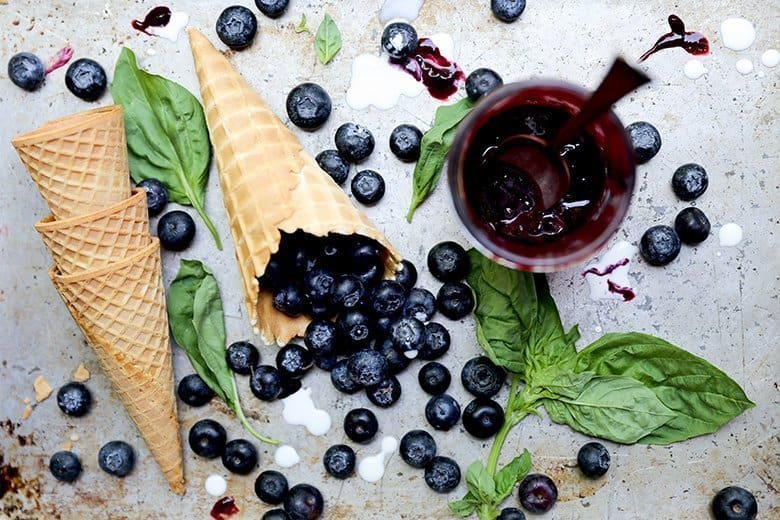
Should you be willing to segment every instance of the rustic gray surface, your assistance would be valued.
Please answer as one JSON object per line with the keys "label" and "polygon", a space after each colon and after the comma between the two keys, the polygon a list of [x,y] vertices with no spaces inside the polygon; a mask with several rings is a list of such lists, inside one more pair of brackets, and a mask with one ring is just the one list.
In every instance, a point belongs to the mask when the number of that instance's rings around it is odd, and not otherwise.
{"label": "rustic gray surface", "polygon": [[[607,331],[638,330],[662,336],[728,371],[757,405],[714,434],[670,447],[609,445],[614,463],[606,478],[592,483],[580,478],[572,460],[585,438],[544,418],[529,418],[509,436],[505,457],[526,447],[534,454],[535,469],[550,473],[558,482],[562,499],[547,518],[706,518],[711,495],[728,484],[742,485],[756,494],[762,519],[780,516],[778,504],[778,281],[778,72],[759,65],[761,51],[780,45],[780,9],[775,1],[644,2],[571,0],[566,2],[530,0],[521,20],[509,26],[494,21],[486,0],[428,0],[415,26],[422,35],[447,31],[455,37],[457,60],[466,71],[481,66],[492,66],[508,80],[537,76],[558,77],[593,87],[616,52],[636,58],[667,28],[665,18],[673,12],[710,37],[714,53],[703,60],[711,72],[695,83],[681,73],[687,54],[675,49],[650,58],[647,68],[657,81],[619,104],[618,113],[625,123],[640,119],[655,123],[665,141],[660,156],[638,170],[637,192],[618,238],[636,241],[650,224],[670,224],[683,206],[668,187],[672,171],[683,162],[700,162],[710,172],[710,189],[697,203],[710,217],[714,230],[733,220],[745,228],[745,240],[736,248],[720,248],[716,235],[697,248],[684,247],[679,258],[667,268],[653,268],[640,261],[631,270],[639,285],[639,296],[632,304],[591,302],[578,268],[549,277],[566,326],[580,323],[583,345]],[[172,494],[46,275],[50,259],[31,224],[49,213],[9,143],[14,135],[35,128],[48,119],[96,106],[76,99],[64,88],[64,69],[53,73],[39,92],[28,94],[11,85],[2,66],[0,73],[0,161],[4,166],[0,203],[0,376],[2,384],[0,447],[2,518],[206,518],[213,501],[202,488],[208,473],[225,473],[218,461],[199,460],[185,447],[188,494],[180,498]],[[281,115],[288,90],[305,79],[323,84],[332,94],[335,109],[325,129],[298,135],[313,153],[330,146],[336,126],[351,119],[369,126],[377,138],[377,150],[364,166],[382,171],[388,183],[388,197],[367,213],[409,259],[422,268],[428,248],[442,239],[463,239],[444,189],[438,190],[409,226],[403,219],[409,199],[412,167],[395,161],[386,144],[391,128],[405,121],[427,127],[437,104],[424,95],[387,112],[353,112],[344,102],[352,57],[376,50],[381,28],[375,16],[382,1],[292,1],[288,14],[276,22],[260,16],[260,33],[252,49],[231,56],[232,63]],[[48,57],[69,40],[79,56],[95,57],[110,72],[123,44],[135,49],[145,67],[199,92],[186,38],[174,43],[137,34],[128,25],[157,2],[82,0],[76,2],[12,0],[0,8],[0,63],[23,49]],[[280,420],[281,403],[265,405],[251,397],[245,380],[239,381],[246,408],[261,429],[299,449],[303,463],[285,472],[291,483],[306,481],[321,487],[327,502],[327,518],[414,519],[447,518],[446,500],[460,496],[465,485],[449,496],[436,496],[423,484],[422,475],[394,456],[382,483],[368,484],[355,477],[343,483],[325,476],[320,459],[327,446],[346,440],[340,425],[345,411],[368,402],[361,394],[347,398],[333,391],[324,372],[308,375],[306,383],[316,388],[316,402],[333,414],[334,426],[325,438],[314,438]],[[174,276],[180,257],[202,259],[215,270],[225,302],[229,341],[251,338],[215,169],[209,184],[206,202],[226,247],[219,253],[201,223],[194,246],[181,255],[164,253],[166,283]],[[71,420],[60,413],[53,398],[38,405],[28,420],[21,418],[35,378],[43,374],[56,390],[82,361],[89,367],[95,404],[89,417]],[[401,376],[405,394],[395,408],[379,412],[381,435],[368,446],[356,446],[359,457],[378,451],[379,437],[426,426],[422,411],[426,398],[416,383],[416,367]],[[292,32],[303,12],[314,29],[326,10],[339,22],[345,48],[327,68],[316,61],[311,36]],[[99,471],[96,460],[98,447],[112,439],[125,439],[137,449],[140,461],[132,475],[119,481]],[[58,484],[47,472],[48,457],[75,433],[81,436],[72,449],[81,456],[86,471],[75,485]],[[751,49],[737,54],[722,47],[717,28],[725,17],[742,15],[756,23],[759,38]],[[464,469],[472,460],[486,458],[490,443],[475,441],[461,430],[435,434],[441,453],[454,456]],[[463,362],[478,352],[472,319],[450,325],[455,345],[444,360],[456,376]],[[172,7],[191,13],[191,23],[216,41],[213,24],[225,1],[178,1]],[[198,419],[212,416],[227,426],[231,438],[244,435],[238,422],[216,403],[204,409],[179,408],[183,434]],[[264,508],[252,493],[253,477],[231,477],[228,488],[246,518],[259,518]],[[174,350],[177,380],[192,371],[179,349]],[[743,56],[753,60],[757,69],[746,77],[733,66]],[[273,467],[272,452],[261,445],[261,468]],[[469,399],[456,377],[451,391],[463,404]],[[434,291],[439,287],[423,268],[421,283]],[[264,358],[272,361],[276,347],[261,348]],[[98,104],[111,103],[107,93]]]}

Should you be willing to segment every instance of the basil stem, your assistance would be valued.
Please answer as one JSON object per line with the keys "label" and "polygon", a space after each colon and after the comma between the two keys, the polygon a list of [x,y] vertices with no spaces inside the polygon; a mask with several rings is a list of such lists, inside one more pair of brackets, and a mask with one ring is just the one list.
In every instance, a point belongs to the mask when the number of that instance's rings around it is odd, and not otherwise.
{"label": "basil stem", "polygon": [[235,377],[233,377],[232,384],[232,391],[235,401],[235,406],[232,407],[244,428],[253,436],[262,442],[273,445],[278,445],[280,441],[266,437],[259,433],[253,428],[244,414],[240,402],[237,386],[235,381]]}

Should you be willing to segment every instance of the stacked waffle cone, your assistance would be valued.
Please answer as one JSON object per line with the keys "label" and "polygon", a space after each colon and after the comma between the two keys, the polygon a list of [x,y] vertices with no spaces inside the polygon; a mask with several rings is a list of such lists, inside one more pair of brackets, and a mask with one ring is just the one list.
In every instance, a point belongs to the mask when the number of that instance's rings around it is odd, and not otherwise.
{"label": "stacked waffle cone", "polygon": [[184,494],[183,462],[176,405],[165,296],[162,278],[159,241],[150,235],[145,190],[130,188],[127,151],[121,107],[110,106],[73,115],[46,123],[39,129],[16,138],[11,141],[52,213],[34,226],[55,260],[48,273],[65,304],[92,347],[100,363],[174,492]]}

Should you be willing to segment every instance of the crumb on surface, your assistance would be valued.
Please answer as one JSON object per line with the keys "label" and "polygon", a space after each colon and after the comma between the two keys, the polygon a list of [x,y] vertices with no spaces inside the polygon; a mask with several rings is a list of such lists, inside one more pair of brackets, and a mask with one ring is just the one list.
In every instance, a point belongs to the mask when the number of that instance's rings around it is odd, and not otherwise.
{"label": "crumb on surface", "polygon": [[31,415],[33,409],[31,405],[27,405],[24,410],[22,415],[22,419],[25,420]]}
{"label": "crumb on surface", "polygon": [[75,442],[79,441],[80,437],[79,435],[74,433],[75,434],[71,434],[69,438],[71,442],[72,441]]}
{"label": "crumb on surface", "polygon": [[62,450],[65,451],[71,451],[73,447],[72,443],[70,441],[66,441],[68,442],[63,443],[61,447]]}
{"label": "crumb on surface", "polygon": [[78,382],[82,382],[86,381],[91,377],[90,373],[87,368],[83,364],[79,364],[78,368],[76,370],[73,375],[73,379]]}
{"label": "crumb on surface", "polygon": [[50,396],[52,392],[52,388],[43,376],[38,376],[33,383],[33,387],[35,391],[35,398],[37,402],[41,402],[46,399]]}
{"label": "crumb on surface", "polygon": [[29,397],[25,397],[22,401],[24,405],[30,404],[31,400]]}

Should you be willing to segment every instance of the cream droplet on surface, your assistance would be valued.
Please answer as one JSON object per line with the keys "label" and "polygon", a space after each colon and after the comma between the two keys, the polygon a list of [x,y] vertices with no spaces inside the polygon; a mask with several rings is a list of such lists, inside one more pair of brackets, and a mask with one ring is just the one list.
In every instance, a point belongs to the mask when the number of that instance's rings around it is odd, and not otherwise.
{"label": "cream droplet on surface", "polygon": [[381,480],[385,471],[385,458],[395,452],[398,447],[398,440],[391,436],[387,436],[382,439],[380,452],[378,454],[366,457],[358,464],[358,474],[364,481],[372,483]]}
{"label": "cream droplet on surface", "polygon": [[188,25],[189,19],[189,15],[184,12],[172,12],[169,21],[166,25],[161,27],[155,26],[151,26],[146,29],[148,33],[168,40],[174,42],[176,42],[181,31],[183,29]]}
{"label": "cream droplet on surface", "polygon": [[379,13],[379,21],[385,24],[393,20],[402,20],[407,22],[411,22],[417,18],[425,0],[385,0]]}
{"label": "cream droplet on surface", "polygon": [[745,50],[751,46],[755,40],[756,36],[756,31],[754,25],[749,21],[743,18],[731,18],[724,20],[721,24],[721,35],[724,46],[732,50],[737,51]]}
{"label": "cream droplet on surface", "polygon": [[205,481],[205,489],[208,494],[212,496],[221,496],[226,493],[227,485],[227,480],[220,475],[213,474],[208,476]]}
{"label": "cream droplet on surface", "polygon": [[610,250],[603,254],[600,260],[587,265],[582,274],[588,282],[591,300],[608,300],[629,301],[635,298],[636,294],[633,282],[628,275],[631,260],[638,252],[638,248],[627,241],[618,241]]}
{"label": "cream droplet on surface", "polygon": [[293,447],[286,445],[282,445],[277,448],[274,455],[274,460],[277,465],[283,468],[289,468],[299,463],[301,459],[297,452]]}
{"label": "cream droplet on surface", "polygon": [[311,389],[304,387],[282,400],[284,406],[282,414],[284,420],[289,424],[303,426],[313,435],[318,436],[324,435],[330,429],[332,422],[330,415],[326,411],[316,408],[311,396]]}
{"label": "cream droplet on surface", "polygon": [[737,223],[728,223],[721,227],[718,234],[720,243],[721,246],[728,247],[732,247],[737,245],[743,240],[743,230]]}
{"label": "cream droplet on surface", "polygon": [[771,68],[776,67],[780,62],[780,52],[775,49],[770,49],[761,54],[761,63],[765,66]]}
{"label": "cream droplet on surface", "polygon": [[744,75],[750,74],[754,68],[752,61],[748,59],[741,59],[736,62],[736,67],[737,71]]}
{"label": "cream droplet on surface", "polygon": [[690,79],[694,80],[699,78],[708,72],[708,69],[704,67],[701,61],[693,59],[686,62],[684,66],[683,71],[686,77]]}

